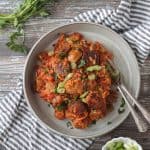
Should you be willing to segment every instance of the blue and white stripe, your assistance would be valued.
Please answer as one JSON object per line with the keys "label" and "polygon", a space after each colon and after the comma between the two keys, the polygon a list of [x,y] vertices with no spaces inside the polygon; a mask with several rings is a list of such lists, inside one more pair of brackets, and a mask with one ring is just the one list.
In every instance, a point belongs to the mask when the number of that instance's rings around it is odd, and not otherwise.
{"label": "blue and white stripe", "polygon": [[140,64],[143,64],[146,59],[150,53],[150,0],[122,0],[117,10],[95,9],[97,10],[88,11],[81,14],[80,14],[70,21],[74,22],[75,21],[92,22],[105,25],[111,28],[118,33],[122,35],[125,40],[129,43],[131,47],[134,51]]}

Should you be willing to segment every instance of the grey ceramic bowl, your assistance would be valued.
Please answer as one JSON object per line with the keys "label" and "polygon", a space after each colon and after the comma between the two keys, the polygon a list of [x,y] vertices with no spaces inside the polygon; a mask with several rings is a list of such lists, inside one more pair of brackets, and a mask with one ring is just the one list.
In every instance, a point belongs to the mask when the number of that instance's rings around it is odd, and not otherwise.
{"label": "grey ceramic bowl", "polygon": [[[53,112],[53,108],[47,106],[47,103],[40,99],[38,95],[34,93],[33,86],[34,75],[33,74],[34,67],[37,61],[37,57],[38,53],[46,49],[51,49],[53,43],[57,40],[58,34],[63,32],[67,33],[74,32],[79,32],[84,35],[86,39],[93,41],[98,41],[102,43],[105,47],[113,53],[114,57],[114,61],[116,65],[124,76],[124,82],[127,87],[132,94],[136,97],[138,96],[140,85],[140,77],[138,65],[135,56],[126,41],[120,36],[116,33],[110,29],[104,26],[91,23],[71,23],[73,24],[68,24],[57,28],[47,33],[38,40],[34,45],[29,53],[25,64],[24,75],[24,91],[25,97],[30,109],[35,117],[36,116],[38,121],[45,126],[50,130],[56,133],[74,138],[89,138],[99,136],[109,132],[114,129],[124,121],[127,117],[129,113],[129,110],[126,105],[124,113],[118,115],[118,109],[121,102],[120,96],[117,101],[114,105],[114,110],[111,112],[104,118],[98,121],[97,121],[96,125],[92,125],[92,126],[86,129],[71,129],[67,128],[66,124],[67,120],[63,121],[59,120],[55,118]],[[108,122],[113,122],[109,125]]]}

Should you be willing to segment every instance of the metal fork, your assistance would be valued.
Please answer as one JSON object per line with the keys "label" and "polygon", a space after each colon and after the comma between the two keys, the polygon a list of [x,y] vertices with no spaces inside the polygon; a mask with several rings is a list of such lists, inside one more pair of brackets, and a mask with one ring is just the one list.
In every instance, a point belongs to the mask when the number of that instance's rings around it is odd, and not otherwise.
{"label": "metal fork", "polygon": [[134,105],[136,105],[138,109],[150,125],[150,114],[136,99],[128,90],[124,84],[123,85],[122,79],[122,75],[121,75],[119,70],[117,69],[116,68],[114,64],[111,60],[108,60],[108,62],[113,70],[114,71],[116,72],[117,70],[118,74],[117,79],[115,81],[117,88],[127,104],[133,117],[139,131],[140,132],[146,132],[148,129],[148,125],[145,120],[143,120],[142,116],[141,118],[141,114],[140,116],[135,109]]}

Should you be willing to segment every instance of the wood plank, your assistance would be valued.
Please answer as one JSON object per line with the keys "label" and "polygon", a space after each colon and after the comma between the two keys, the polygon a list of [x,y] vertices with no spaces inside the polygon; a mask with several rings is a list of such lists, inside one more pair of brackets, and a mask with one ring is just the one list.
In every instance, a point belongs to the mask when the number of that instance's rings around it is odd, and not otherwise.
{"label": "wood plank", "polygon": [[[26,23],[25,28],[25,35],[26,33],[25,43],[30,49],[32,46],[39,37],[48,31],[52,30],[53,28],[66,23],[72,18],[80,13],[90,10],[98,8],[106,8],[111,9],[117,7],[120,1],[121,0],[64,0],[58,0],[54,4],[46,6],[48,10],[52,15],[46,18],[36,17],[31,19]],[[130,115],[120,126],[113,131],[103,136],[97,138],[89,149],[90,150],[100,150],[105,143],[107,141],[114,137],[123,136],[130,137],[138,141],[142,145],[144,150],[149,150],[150,144],[150,130],[146,133],[139,133],[136,128],[134,121]],[[19,57],[23,54],[10,51],[5,45],[8,40],[8,33],[12,31],[12,29],[6,29],[5,31],[1,31],[0,38],[0,65],[3,63],[12,63],[19,62],[24,65],[25,57]],[[139,96],[139,101],[150,111],[150,82],[150,56],[146,61],[143,66],[140,70],[141,74],[141,88]],[[16,88],[18,78],[19,78],[22,72],[21,69],[19,74],[13,73],[10,71],[6,73],[0,73],[0,100],[10,91]],[[13,11],[23,0],[0,0],[0,13],[9,13]]]}
{"label": "wood plank", "polygon": [[[25,44],[30,48],[40,36],[44,34],[44,33],[57,26],[65,23],[69,21],[69,19],[70,19],[82,12],[84,12],[92,9],[96,9],[97,7],[102,8],[109,8],[111,9],[118,6],[119,2],[119,0],[98,0],[100,1],[94,0],[91,3],[91,0],[75,0],[77,1],[71,0],[56,0],[58,1],[51,5],[47,5],[48,12],[51,12],[52,15],[46,18],[37,17],[30,19],[28,23],[26,25],[26,42]],[[17,53],[9,50],[6,45],[5,45],[8,40],[8,38],[9,34],[7,34],[13,30],[8,29],[3,32],[4,31],[0,31],[2,32],[0,36],[0,54],[4,56],[9,55],[24,55],[21,53]],[[15,8],[24,0],[14,0],[16,1],[8,0],[1,0],[0,3],[0,13],[8,13],[13,12],[14,8]]]}

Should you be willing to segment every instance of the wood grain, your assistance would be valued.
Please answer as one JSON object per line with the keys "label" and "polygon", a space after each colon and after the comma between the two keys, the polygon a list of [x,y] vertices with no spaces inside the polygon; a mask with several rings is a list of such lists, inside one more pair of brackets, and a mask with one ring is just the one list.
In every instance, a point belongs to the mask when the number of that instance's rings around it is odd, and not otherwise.
{"label": "wood grain", "polygon": [[[25,35],[26,33],[25,43],[30,49],[32,46],[39,37],[48,31],[53,29],[55,27],[66,23],[72,18],[78,14],[85,11],[98,8],[107,8],[111,9],[117,7],[120,1],[121,0],[63,0],[57,0],[57,2],[46,6],[48,10],[52,15],[46,18],[36,17],[31,19],[26,23],[25,28]],[[123,136],[131,137],[136,140],[142,145],[144,150],[150,150],[150,130],[146,133],[139,133],[136,128],[135,123],[130,115],[119,127],[110,133],[107,134],[96,139],[95,141],[89,149],[90,150],[100,150],[102,146],[107,141],[114,137]],[[8,40],[8,33],[12,31],[12,29],[7,29],[4,31],[0,31],[0,66],[4,63],[13,63],[20,62],[20,64],[24,64],[25,57],[20,53],[16,53],[9,50],[5,45]],[[144,64],[140,71],[141,73],[141,88],[139,96],[139,100],[150,112],[150,56]],[[12,71],[8,71],[4,73],[0,73],[0,99],[4,97],[8,92],[16,88],[17,83],[21,73],[13,73]],[[8,13],[13,11],[23,0],[0,0],[0,13]],[[22,72],[22,70],[19,71]]]}

